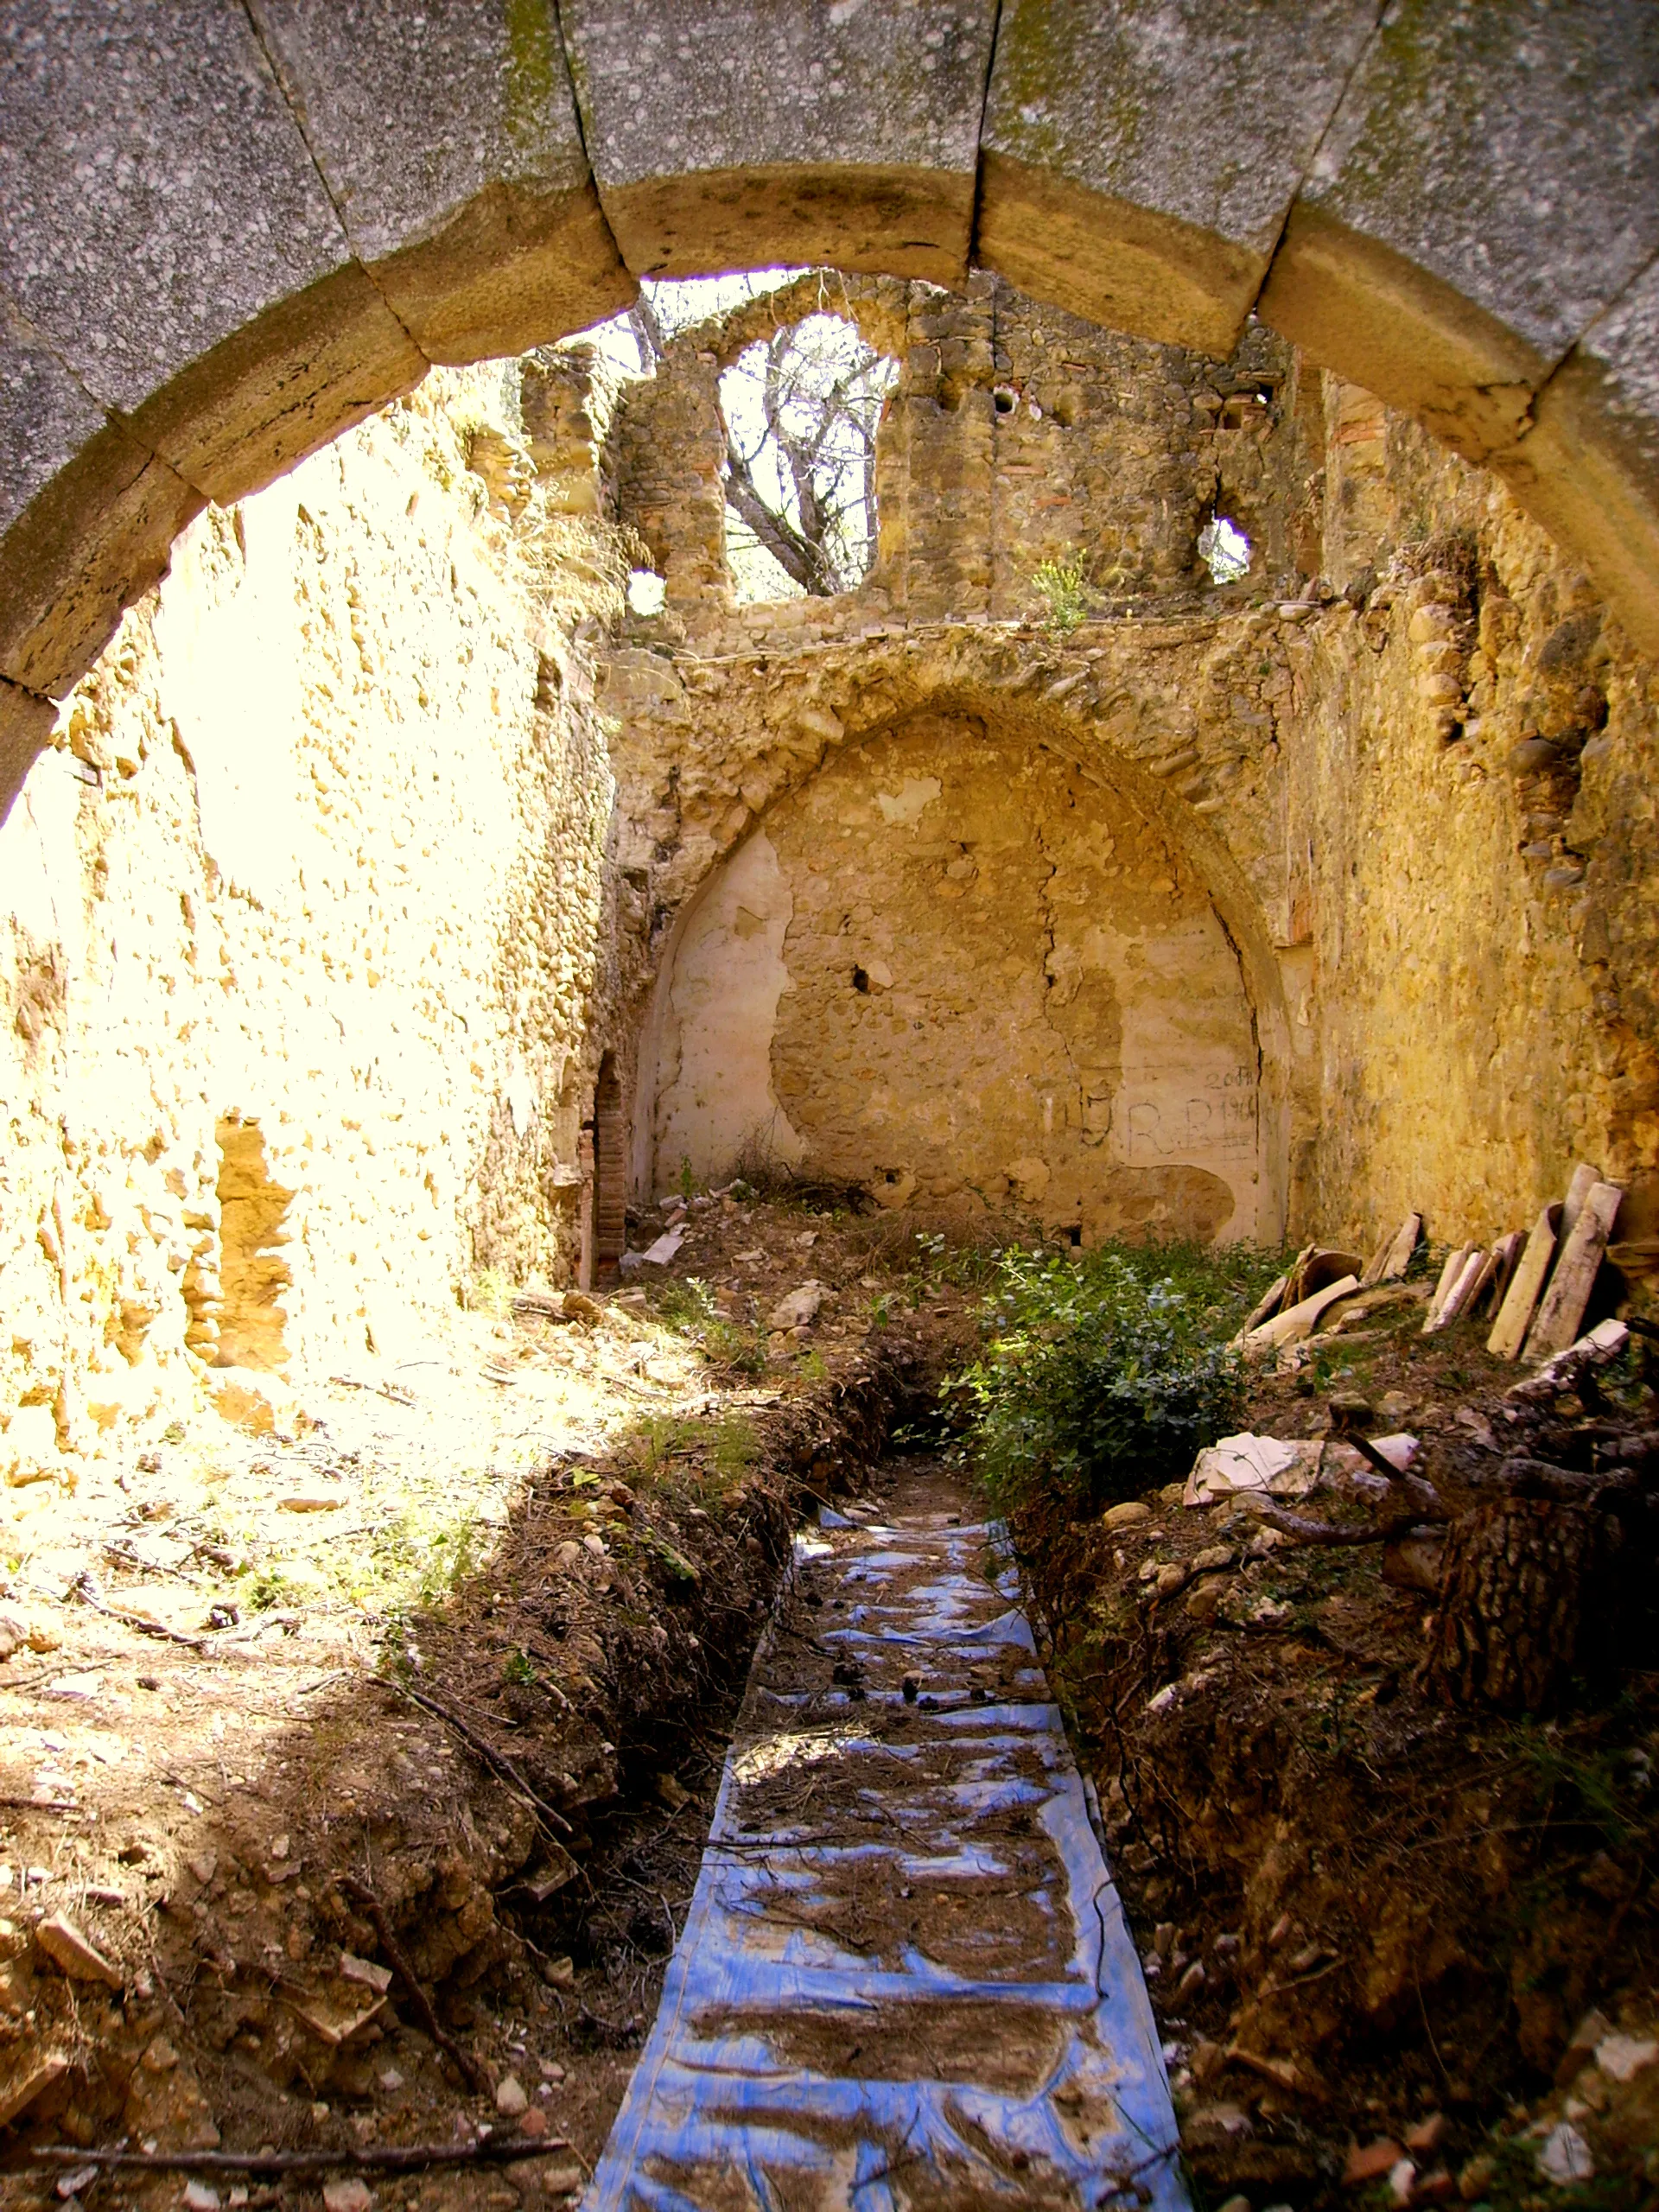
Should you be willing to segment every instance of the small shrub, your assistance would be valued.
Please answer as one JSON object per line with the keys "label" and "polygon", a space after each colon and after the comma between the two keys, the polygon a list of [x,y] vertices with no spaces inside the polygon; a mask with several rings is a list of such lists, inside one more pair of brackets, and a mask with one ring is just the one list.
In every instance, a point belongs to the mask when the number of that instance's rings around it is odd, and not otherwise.
{"label": "small shrub", "polygon": [[752,1421],[744,1414],[734,1413],[725,1415],[715,1427],[711,1459],[715,1471],[725,1481],[734,1481],[746,1473],[758,1455],[759,1444]]}
{"label": "small shrub", "polygon": [[765,1370],[765,1343],[755,1331],[745,1327],[723,1314],[708,1286],[698,1278],[687,1278],[666,1283],[656,1302],[655,1316],[677,1332],[697,1343],[709,1364],[730,1375],[757,1374]]}
{"label": "small shrub", "polygon": [[984,1310],[990,1338],[980,1358],[945,1386],[968,1405],[969,1453],[994,1510],[1007,1515],[1046,1494],[1079,1514],[1186,1473],[1197,1451],[1230,1428],[1242,1411],[1243,1363],[1226,1343],[1276,1263],[1272,1256],[1233,1248],[1218,1254],[1186,1245],[1109,1246],[1074,1256],[1009,1249],[1000,1258],[998,1283]]}
{"label": "small shrub", "polygon": [[1089,601],[1085,556],[1075,549],[1064,556],[1052,557],[1039,563],[1033,572],[1032,585],[1046,606],[1047,626],[1064,634],[1074,631],[1088,618]]}
{"label": "small shrub", "polygon": [[722,1319],[710,1288],[699,1278],[689,1277],[670,1281],[664,1286],[655,1302],[656,1317],[677,1333],[694,1338]]}
{"label": "small shrub", "polygon": [[478,1271],[466,1289],[462,1302],[467,1310],[498,1318],[505,1316],[510,1308],[512,1294],[512,1281],[502,1269],[491,1265]]}

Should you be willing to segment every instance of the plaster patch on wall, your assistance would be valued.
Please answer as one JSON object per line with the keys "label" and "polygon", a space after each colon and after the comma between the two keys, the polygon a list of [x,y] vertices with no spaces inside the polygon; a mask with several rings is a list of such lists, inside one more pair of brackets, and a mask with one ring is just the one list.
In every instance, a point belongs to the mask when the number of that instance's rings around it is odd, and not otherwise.
{"label": "plaster patch on wall", "polygon": [[795,903],[769,836],[762,830],[748,839],[718,874],[690,918],[676,957],[671,988],[664,1065],[667,1074],[656,1105],[657,1181],[671,1180],[684,1159],[698,1177],[716,1179],[728,1175],[745,1147],[756,1143],[787,1165],[799,1160],[805,1149],[772,1087],[771,1055],[781,997],[792,987],[782,955]]}
{"label": "plaster patch on wall", "polygon": [[884,821],[890,826],[906,826],[915,822],[940,796],[944,787],[938,777],[931,775],[907,778],[897,792],[878,791],[874,798]]}

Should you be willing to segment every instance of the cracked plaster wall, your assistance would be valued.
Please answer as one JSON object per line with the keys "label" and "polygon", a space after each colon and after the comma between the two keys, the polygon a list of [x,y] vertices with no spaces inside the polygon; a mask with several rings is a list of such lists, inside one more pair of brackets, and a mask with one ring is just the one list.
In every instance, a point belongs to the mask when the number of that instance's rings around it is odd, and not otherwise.
{"label": "cracked plaster wall", "polygon": [[1209,1238],[1258,1234],[1257,1055],[1237,958],[1188,860],[1139,810],[1047,747],[1001,744],[977,717],[925,713],[851,748],[772,809],[702,900],[677,953],[671,992],[670,1076],[658,1096],[657,1160],[718,1177],[752,1135],[829,1176],[869,1185],[887,1205],[968,1199],[1024,1211],[1091,1243],[1128,1230]]}

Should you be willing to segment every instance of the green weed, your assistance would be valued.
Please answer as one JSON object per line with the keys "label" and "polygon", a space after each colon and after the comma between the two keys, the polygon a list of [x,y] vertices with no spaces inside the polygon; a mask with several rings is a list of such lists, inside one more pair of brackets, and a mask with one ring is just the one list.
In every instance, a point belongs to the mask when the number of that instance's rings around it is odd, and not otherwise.
{"label": "green weed", "polygon": [[499,1318],[505,1315],[511,1306],[512,1283],[503,1269],[492,1266],[479,1270],[474,1274],[463,1301],[468,1310]]}
{"label": "green weed", "polygon": [[1009,1249],[999,1255],[997,1282],[982,1311],[989,1340],[980,1357],[944,1387],[967,1403],[969,1454],[995,1510],[1007,1513],[1041,1494],[1057,1495],[1077,1511],[1090,1510],[1185,1473],[1197,1450],[1229,1429],[1242,1411],[1245,1382],[1243,1363],[1226,1342],[1277,1265],[1274,1255],[1234,1248],[1217,1253],[1192,1244],[1109,1245],[1077,1255]]}
{"label": "green weed", "polygon": [[1086,557],[1080,550],[1074,549],[1063,556],[1052,557],[1038,564],[1032,574],[1032,585],[1046,607],[1046,626],[1065,635],[1071,632],[1086,620],[1089,611],[1089,594],[1086,578]]}

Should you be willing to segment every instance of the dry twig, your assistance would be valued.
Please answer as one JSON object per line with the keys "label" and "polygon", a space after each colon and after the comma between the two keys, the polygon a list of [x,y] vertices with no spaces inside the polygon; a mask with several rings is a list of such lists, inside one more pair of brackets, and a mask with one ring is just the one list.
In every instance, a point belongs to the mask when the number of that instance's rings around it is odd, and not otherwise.
{"label": "dry twig", "polygon": [[429,2036],[454,2063],[469,2087],[480,2095],[489,2094],[490,2083],[480,2065],[442,2027],[429,1999],[391,1929],[388,1917],[372,1889],[352,1875],[342,1875],[340,1885],[370,1919],[387,1958],[404,1986]]}
{"label": "dry twig", "polygon": [[393,1677],[394,1686],[415,1704],[450,1726],[487,1765],[517,1790],[532,1810],[569,1836],[573,1832],[569,1823],[533,1790],[519,1769],[507,1755],[499,1751],[451,1709],[426,1692],[415,1690],[409,1683]]}

